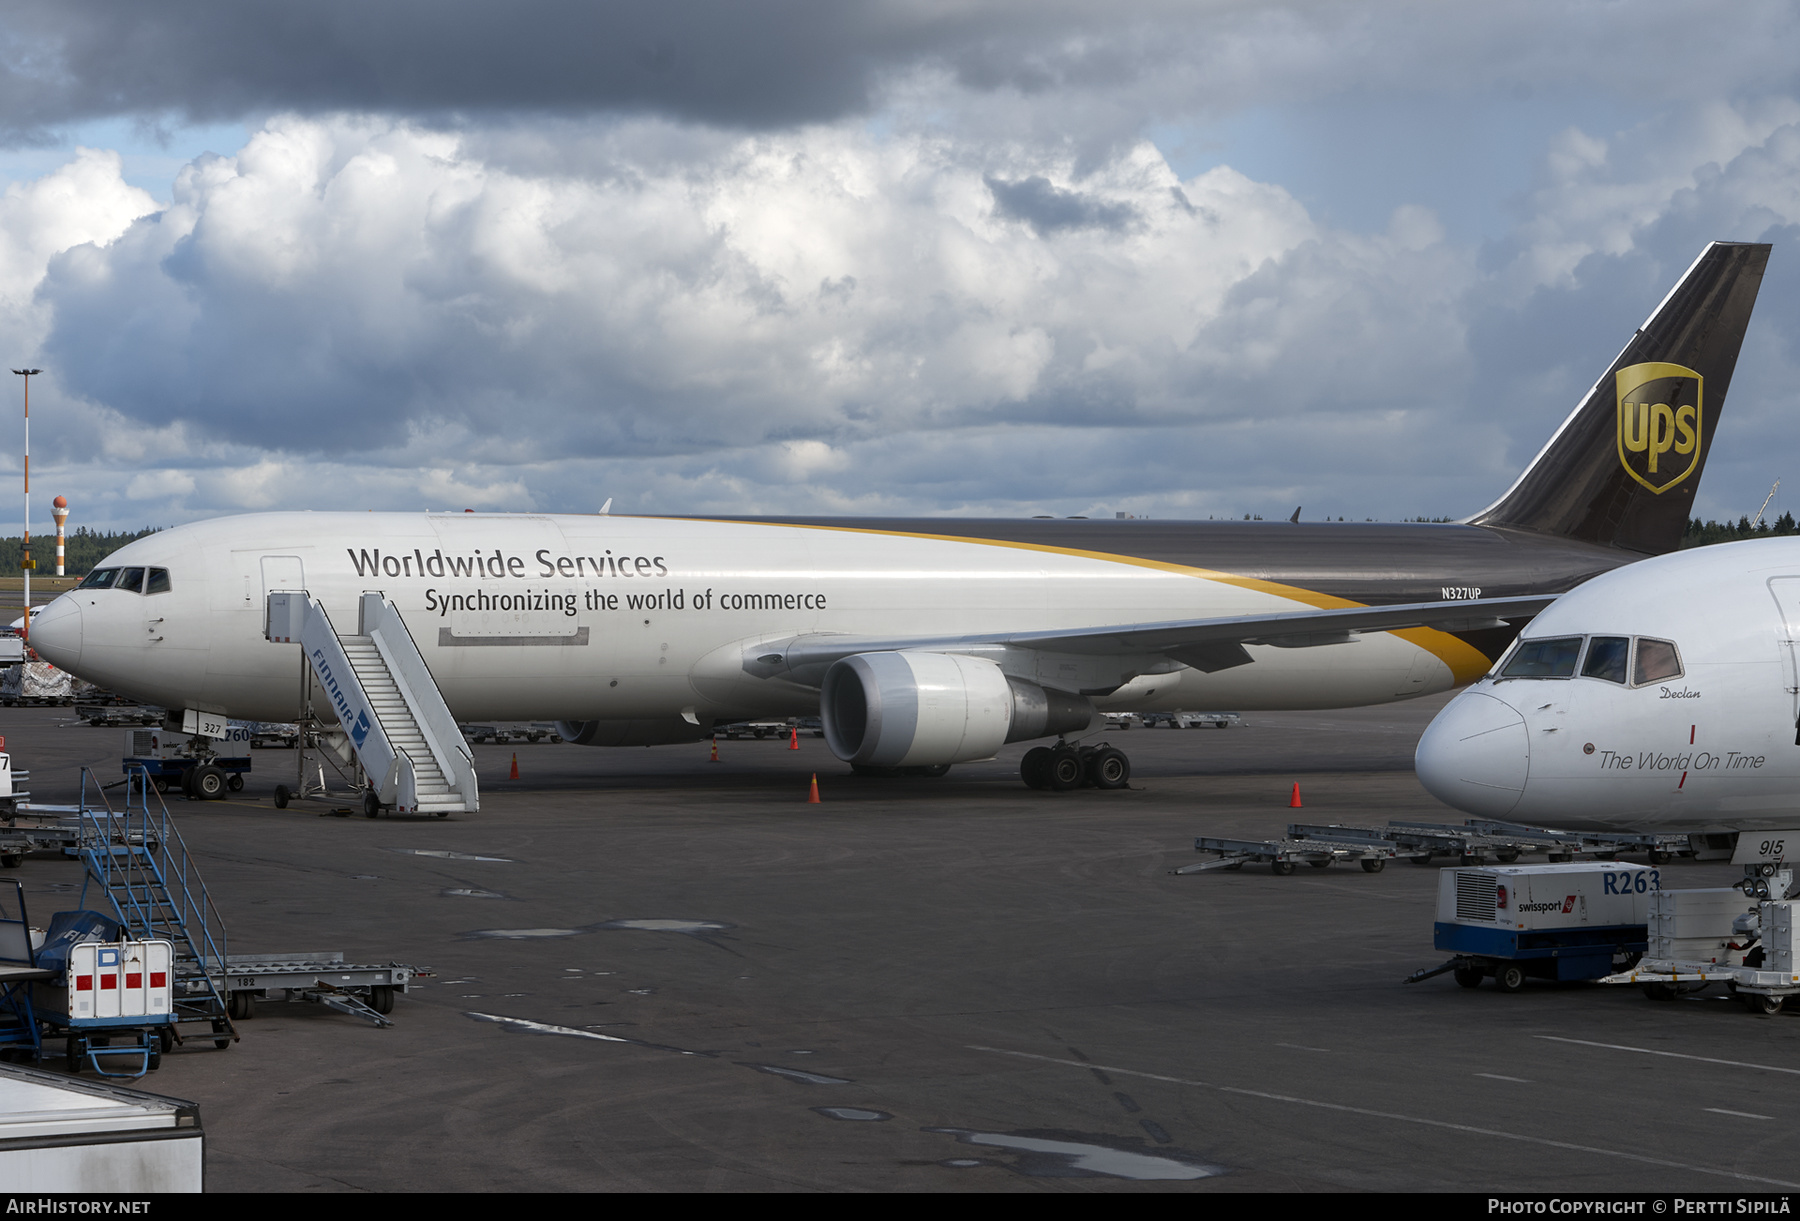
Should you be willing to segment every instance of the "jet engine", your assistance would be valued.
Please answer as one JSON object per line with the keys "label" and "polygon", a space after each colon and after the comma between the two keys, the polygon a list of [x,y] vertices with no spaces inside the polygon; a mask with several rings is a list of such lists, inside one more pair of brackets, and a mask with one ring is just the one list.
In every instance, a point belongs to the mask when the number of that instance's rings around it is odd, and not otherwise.
{"label": "jet engine", "polygon": [[1003,743],[1087,728],[1095,715],[1091,701],[1005,675],[993,662],[969,656],[923,652],[871,652],[840,659],[827,670],[821,689],[821,713],[826,740],[835,755],[846,762],[875,768],[943,765],[990,758]]}

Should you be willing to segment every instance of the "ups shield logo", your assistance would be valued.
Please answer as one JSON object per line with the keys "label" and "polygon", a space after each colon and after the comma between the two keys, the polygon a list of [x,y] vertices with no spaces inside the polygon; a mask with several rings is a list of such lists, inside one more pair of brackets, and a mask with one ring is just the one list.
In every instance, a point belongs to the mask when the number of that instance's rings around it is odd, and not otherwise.
{"label": "ups shield logo", "polygon": [[1699,466],[1702,411],[1702,376],[1684,366],[1651,361],[1621,369],[1616,373],[1618,454],[1624,468],[1636,481],[1658,495],[1686,479]]}

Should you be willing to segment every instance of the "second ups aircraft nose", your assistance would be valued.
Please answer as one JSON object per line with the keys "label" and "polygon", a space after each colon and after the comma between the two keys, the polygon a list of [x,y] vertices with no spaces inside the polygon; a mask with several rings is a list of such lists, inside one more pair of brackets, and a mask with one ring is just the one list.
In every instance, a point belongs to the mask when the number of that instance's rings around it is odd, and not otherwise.
{"label": "second ups aircraft nose", "polygon": [[1512,811],[1522,796],[1529,772],[1529,740],[1524,718],[1515,708],[1498,698],[1475,690],[1459,695],[1436,716],[1421,738],[1415,754],[1416,774],[1425,788],[1439,799],[1460,810],[1482,817],[1502,818]]}

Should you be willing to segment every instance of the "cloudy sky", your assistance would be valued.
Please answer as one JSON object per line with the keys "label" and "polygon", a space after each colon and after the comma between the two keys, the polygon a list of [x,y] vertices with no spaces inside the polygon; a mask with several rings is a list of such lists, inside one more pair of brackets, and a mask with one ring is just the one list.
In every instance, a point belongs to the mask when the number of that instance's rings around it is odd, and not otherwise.
{"label": "cloudy sky", "polygon": [[[1800,12],[1788,3],[1262,3],[661,0],[654,5],[562,0],[168,0],[0,1],[0,344],[9,367],[32,364],[36,531],[60,491],[93,528],[133,527],[264,508],[460,508],[681,513],[1288,515],[1392,518],[1468,514],[1502,491],[1708,239],[1775,241],[1775,251],[1699,497],[1705,515],[1753,513],[1776,477],[1790,480],[1776,506],[1800,509]],[[0,403],[0,470],[17,472],[18,378]],[[17,498],[0,495],[0,531],[17,532]]]}

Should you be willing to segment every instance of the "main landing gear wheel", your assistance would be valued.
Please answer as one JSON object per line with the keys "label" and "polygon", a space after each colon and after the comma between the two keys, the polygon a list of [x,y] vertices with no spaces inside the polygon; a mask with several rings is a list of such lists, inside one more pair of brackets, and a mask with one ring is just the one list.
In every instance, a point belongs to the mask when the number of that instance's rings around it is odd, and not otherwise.
{"label": "main landing gear wheel", "polygon": [[285,785],[278,785],[275,790],[273,800],[277,809],[284,809],[288,806],[290,798],[290,793]]}
{"label": "main landing gear wheel", "polygon": [[363,812],[366,818],[373,819],[377,818],[381,811],[381,802],[378,795],[372,790],[366,792],[363,801]]}
{"label": "main landing gear wheel", "polygon": [[1080,787],[1084,779],[1085,766],[1080,756],[1074,749],[1065,748],[1054,751],[1049,768],[1049,786],[1052,791],[1070,791]]}
{"label": "main landing gear wheel", "polygon": [[1040,746],[1026,750],[1021,762],[1020,772],[1023,782],[1030,788],[1038,790],[1047,790],[1051,787],[1050,780],[1050,766],[1055,753],[1051,748]]}
{"label": "main landing gear wheel", "polygon": [[1131,769],[1128,757],[1118,749],[1108,746],[1097,749],[1089,758],[1087,767],[1089,780],[1094,787],[1105,790],[1116,790],[1128,787]]}

